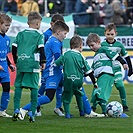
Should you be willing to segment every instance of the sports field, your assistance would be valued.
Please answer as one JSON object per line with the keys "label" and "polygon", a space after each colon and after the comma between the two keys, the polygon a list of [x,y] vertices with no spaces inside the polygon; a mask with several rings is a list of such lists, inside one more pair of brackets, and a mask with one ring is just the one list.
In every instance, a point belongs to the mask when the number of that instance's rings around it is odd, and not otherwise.
{"label": "sports field", "polygon": [[[65,119],[64,117],[60,117],[55,114],[54,114],[53,110],[55,106],[55,100],[51,103],[43,106],[42,112],[42,116],[40,117],[36,117],[36,119],[35,123],[30,123],[26,117],[24,121],[20,121],[14,122],[10,119],[12,118],[6,118],[0,117],[0,133],[133,133],[133,84],[126,84],[127,97],[129,109],[129,112],[126,113],[129,115],[129,118],[90,118],[80,117],[78,113],[78,111],[75,107],[76,105],[75,98],[73,98],[73,100],[71,104],[71,112],[74,116],[74,118],[70,119]],[[25,90],[23,90],[23,94],[21,102],[21,106],[25,104],[29,101],[30,97],[30,95],[29,91]],[[120,101],[119,94],[118,96],[118,92],[114,87],[110,98],[109,101]],[[7,112],[8,114],[12,114],[13,112],[13,93],[11,93],[11,97],[9,105]],[[90,100],[90,98],[92,89],[92,85],[84,85],[86,93]],[[98,107],[96,112],[101,113],[101,110],[99,106]],[[0,95],[1,93],[1,88],[0,90]],[[12,90],[14,89],[13,87]]]}

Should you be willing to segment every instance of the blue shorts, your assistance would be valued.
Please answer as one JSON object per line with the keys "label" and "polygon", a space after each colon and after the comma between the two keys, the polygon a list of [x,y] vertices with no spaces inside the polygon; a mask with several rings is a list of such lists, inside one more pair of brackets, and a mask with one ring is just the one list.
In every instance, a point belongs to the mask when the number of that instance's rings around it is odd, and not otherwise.
{"label": "blue shorts", "polygon": [[9,82],[10,82],[10,77],[9,72],[4,71],[0,71],[0,83]]}
{"label": "blue shorts", "polygon": [[58,75],[54,76],[56,75],[47,77],[45,81],[46,81],[45,84],[46,89],[57,89],[60,84],[61,87],[63,80],[63,74],[59,74],[61,75],[56,76]]}

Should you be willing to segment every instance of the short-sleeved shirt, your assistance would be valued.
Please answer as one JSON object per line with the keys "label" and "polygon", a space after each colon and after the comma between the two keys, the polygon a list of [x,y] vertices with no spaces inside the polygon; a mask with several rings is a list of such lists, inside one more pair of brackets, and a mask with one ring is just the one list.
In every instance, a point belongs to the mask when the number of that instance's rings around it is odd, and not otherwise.
{"label": "short-sleeved shirt", "polygon": [[64,81],[64,87],[66,83],[66,86],[69,86],[68,82],[70,81],[73,82],[78,81],[75,83],[80,84],[80,87],[82,87],[83,80],[84,74],[87,74],[91,72],[92,71],[88,63],[79,51],[72,49],[74,50],[70,50],[66,52],[59,58],[55,61],[55,64],[58,66],[63,65]]}
{"label": "short-sleeved shirt", "polygon": [[[115,52],[124,57],[124,58],[128,56],[128,54],[124,46],[122,46],[124,45],[119,42],[115,40],[113,43],[110,43],[106,40],[102,42],[101,45],[102,46],[106,46],[111,50],[114,52]],[[116,60],[114,60],[113,63],[113,67],[115,68],[120,67],[120,62]]]}
{"label": "short-sleeved shirt", "polygon": [[42,33],[41,34],[38,30],[31,28],[27,28],[29,29],[26,29],[21,32],[19,32],[12,45],[16,47],[17,47],[17,64],[16,62],[17,70],[20,72],[39,72],[40,55],[39,52],[40,54],[39,48],[44,47],[44,37]]}
{"label": "short-sleeved shirt", "polygon": [[113,69],[112,61],[116,59],[119,55],[118,53],[114,52],[107,47],[105,46],[101,47],[100,47],[96,53],[95,53],[93,61],[92,67],[94,70],[94,76],[96,77],[100,76],[98,75],[102,73],[114,74]]}
{"label": "short-sleeved shirt", "polygon": [[55,59],[54,54],[59,53],[57,54],[61,55],[62,49],[62,42],[57,39],[56,37],[52,36],[51,35],[46,43],[44,48],[45,52],[46,60],[46,64],[45,68],[43,72],[44,74],[44,78],[48,78],[46,77],[57,75],[62,73],[61,71],[61,67],[55,67],[54,64]]}
{"label": "short-sleeved shirt", "polygon": [[[6,80],[7,81],[4,80],[4,82],[8,82],[9,82],[9,74],[8,70],[7,57],[8,52],[9,54],[10,46],[10,38],[6,35],[2,36],[0,33],[0,64],[3,68],[5,70],[0,71],[0,77],[1,79],[7,77]],[[2,82],[3,82],[3,81],[0,81]]]}

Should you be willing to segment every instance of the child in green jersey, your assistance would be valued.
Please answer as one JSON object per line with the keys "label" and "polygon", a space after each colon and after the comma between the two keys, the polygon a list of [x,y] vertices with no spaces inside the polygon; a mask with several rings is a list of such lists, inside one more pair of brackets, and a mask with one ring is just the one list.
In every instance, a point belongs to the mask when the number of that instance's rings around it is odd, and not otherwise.
{"label": "child in green jersey", "polygon": [[114,81],[114,74],[112,66],[112,60],[117,60],[122,64],[124,69],[128,69],[128,66],[124,60],[120,57],[118,53],[114,52],[108,48],[109,47],[103,46],[101,48],[100,39],[99,35],[98,35],[94,33],[90,33],[87,38],[86,42],[92,51],[96,52],[95,53],[93,61],[92,68],[94,71],[94,75],[97,79],[98,88],[97,89],[93,89],[91,103],[92,101],[93,105],[98,104],[101,106],[102,112],[102,113],[106,115],[106,105],[110,96],[112,89],[112,88]]}
{"label": "child in green jersey", "polygon": [[[128,75],[129,76],[131,76],[133,73],[131,61],[129,56],[124,46],[124,45],[119,42],[115,40],[115,38],[117,34],[117,30],[115,25],[113,24],[115,23],[109,23],[105,28],[104,34],[105,34],[106,39],[101,44],[102,46],[106,46],[113,51],[118,53],[120,55],[124,57],[127,62],[129,68]],[[126,92],[123,81],[121,67],[119,62],[117,61],[113,61],[114,78],[114,82],[115,86],[119,92],[123,107],[123,111],[127,111],[129,110],[127,105],[126,98]]]}
{"label": "child in green jersey", "polygon": [[96,84],[95,79],[93,75],[93,73],[88,63],[82,55],[81,52],[82,52],[82,48],[83,44],[82,40],[79,36],[75,35],[77,36],[72,37],[70,41],[70,48],[72,49],[66,52],[55,61],[55,65],[58,66],[63,65],[64,79],[64,90],[62,95],[62,99],[65,112],[65,118],[71,118],[70,112],[70,108],[69,106],[72,99],[72,96],[75,95],[77,103],[79,110],[80,116],[84,116],[83,101],[82,96],[85,94],[81,91],[82,89],[83,79],[84,75],[89,76],[90,76],[91,80],[92,80],[93,84]]}
{"label": "child in green jersey", "polygon": [[44,52],[44,39],[43,34],[38,31],[38,30],[40,27],[40,26],[42,19],[41,15],[37,12],[30,12],[28,16],[28,22],[29,28],[26,29],[18,33],[18,34],[12,45],[12,50],[13,58],[17,68],[17,73],[15,83],[14,105],[14,112],[12,120],[15,121],[17,121],[22,115],[20,109],[20,101],[23,87],[24,88],[29,88],[31,91],[31,106],[30,110],[32,110],[28,112],[30,122],[34,122],[35,121],[34,116],[35,118],[35,112],[37,107],[38,87],[39,78],[40,66],[41,64],[41,68],[44,69],[44,59],[45,61]]}

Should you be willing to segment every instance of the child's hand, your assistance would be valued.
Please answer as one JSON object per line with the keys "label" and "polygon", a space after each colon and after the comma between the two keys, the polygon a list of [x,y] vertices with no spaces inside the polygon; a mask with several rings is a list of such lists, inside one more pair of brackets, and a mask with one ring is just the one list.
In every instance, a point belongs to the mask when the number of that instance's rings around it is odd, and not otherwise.
{"label": "child's hand", "polygon": [[46,65],[44,62],[43,65],[42,63],[40,69],[43,70],[44,70],[44,69]]}
{"label": "child's hand", "polygon": [[0,64],[0,70],[4,70],[2,66]]}
{"label": "child's hand", "polygon": [[127,64],[123,64],[123,66],[124,70],[128,70],[129,68]]}
{"label": "child's hand", "polygon": [[16,67],[14,65],[10,64],[9,68],[10,68],[13,73],[16,69]]}
{"label": "child's hand", "polygon": [[94,88],[98,88],[98,84],[96,82],[94,85]]}

